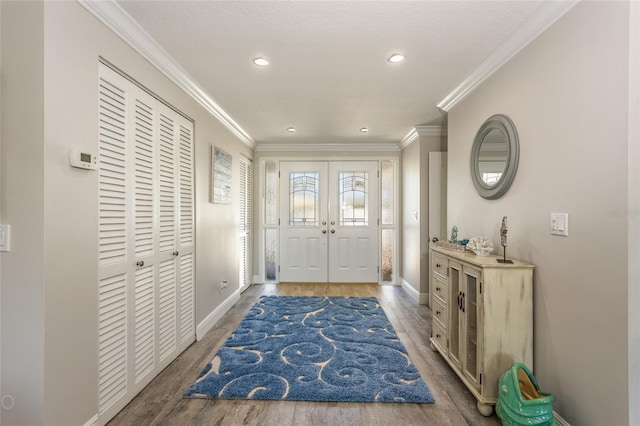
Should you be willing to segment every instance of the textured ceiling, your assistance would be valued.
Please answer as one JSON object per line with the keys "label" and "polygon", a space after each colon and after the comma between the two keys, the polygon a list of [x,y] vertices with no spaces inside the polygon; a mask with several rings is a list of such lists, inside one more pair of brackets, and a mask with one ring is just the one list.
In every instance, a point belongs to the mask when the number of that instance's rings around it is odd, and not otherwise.
{"label": "textured ceiling", "polygon": [[[536,1],[365,1],[117,1],[120,6],[154,38],[212,99],[259,144],[294,142],[332,143],[357,142],[398,142],[417,124],[440,124],[443,114],[434,106],[475,68],[543,3]],[[387,63],[387,59],[394,51],[406,54],[406,60],[398,64]],[[263,69],[254,65],[251,59],[258,56],[268,57],[271,64]],[[290,125],[298,129],[294,134],[286,131]],[[365,135],[359,131],[362,126],[371,129]]]}

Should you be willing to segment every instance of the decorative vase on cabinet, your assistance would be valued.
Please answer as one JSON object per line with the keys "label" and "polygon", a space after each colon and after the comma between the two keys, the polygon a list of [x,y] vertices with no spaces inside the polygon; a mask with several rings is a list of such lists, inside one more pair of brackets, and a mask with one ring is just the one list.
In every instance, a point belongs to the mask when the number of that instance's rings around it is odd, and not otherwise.
{"label": "decorative vase on cabinet", "polygon": [[498,398],[498,382],[501,374],[515,363],[521,363],[533,367],[533,265],[517,261],[512,264],[498,263],[495,255],[483,256],[432,247],[432,264],[433,314],[431,348],[440,353],[476,398],[478,410],[485,416],[491,415]]}

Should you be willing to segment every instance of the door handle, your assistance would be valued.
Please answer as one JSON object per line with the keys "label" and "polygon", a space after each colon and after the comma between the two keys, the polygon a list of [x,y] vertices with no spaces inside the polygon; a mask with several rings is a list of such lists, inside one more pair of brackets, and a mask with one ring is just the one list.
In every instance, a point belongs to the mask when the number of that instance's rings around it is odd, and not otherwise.
{"label": "door handle", "polygon": [[179,252],[178,251],[174,251],[173,254],[173,256],[178,256],[179,254]]}
{"label": "door handle", "polygon": [[326,225],[326,221],[322,221],[322,225]]}
{"label": "door handle", "polygon": [[323,234],[326,234],[327,232],[326,228],[325,230],[324,228],[322,231]]}
{"label": "door handle", "polygon": [[436,237],[433,237],[432,240],[433,243],[435,243],[439,241],[440,240]]}
{"label": "door handle", "polygon": [[144,265],[144,261],[141,260],[136,262],[136,266],[141,267],[145,266]]}
{"label": "door handle", "polygon": [[330,223],[331,225],[335,225],[335,221],[332,220]]}
{"label": "door handle", "polygon": [[333,235],[335,233],[335,229],[331,229],[330,233],[331,232]]}
{"label": "door handle", "polygon": [[465,300],[465,293],[462,293],[462,297],[461,302],[462,300],[462,304],[461,308],[463,313],[465,312],[465,306],[464,308]]}

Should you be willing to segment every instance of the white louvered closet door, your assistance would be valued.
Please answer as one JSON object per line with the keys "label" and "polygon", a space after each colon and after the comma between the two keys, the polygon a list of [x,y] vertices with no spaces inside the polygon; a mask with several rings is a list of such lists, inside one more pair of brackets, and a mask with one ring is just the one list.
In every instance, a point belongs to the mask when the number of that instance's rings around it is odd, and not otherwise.
{"label": "white louvered closet door", "polygon": [[165,367],[195,340],[193,258],[193,123],[171,109],[116,72],[101,63],[100,67],[99,116],[99,229],[100,255],[99,264],[98,375],[99,423],[104,424],[120,410]]}
{"label": "white louvered closet door", "polygon": [[239,285],[241,291],[245,290],[251,283],[252,250],[253,246],[252,231],[252,164],[250,159],[241,156],[239,161],[240,169],[240,192],[239,196],[240,206],[240,210],[239,214],[240,220],[239,251]]}

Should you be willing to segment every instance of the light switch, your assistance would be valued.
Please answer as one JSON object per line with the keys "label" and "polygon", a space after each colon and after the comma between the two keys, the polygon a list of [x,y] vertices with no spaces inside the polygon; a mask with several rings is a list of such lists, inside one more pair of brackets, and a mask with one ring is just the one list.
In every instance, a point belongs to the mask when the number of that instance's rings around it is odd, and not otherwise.
{"label": "light switch", "polygon": [[0,252],[9,252],[10,250],[10,225],[0,225]]}
{"label": "light switch", "polygon": [[550,233],[553,235],[568,236],[568,213],[551,213],[550,220]]}

